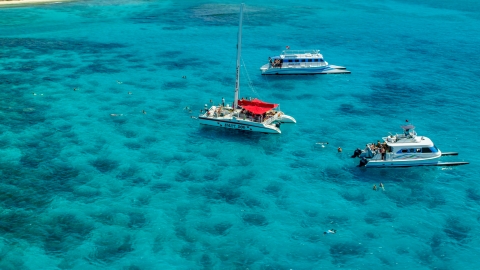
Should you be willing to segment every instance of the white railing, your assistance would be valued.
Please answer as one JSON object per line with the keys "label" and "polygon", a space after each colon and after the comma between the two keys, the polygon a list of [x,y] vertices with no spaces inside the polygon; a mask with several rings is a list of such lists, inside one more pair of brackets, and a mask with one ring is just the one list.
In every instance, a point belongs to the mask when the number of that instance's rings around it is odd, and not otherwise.
{"label": "white railing", "polygon": [[243,113],[239,114],[240,113],[237,113],[233,116],[238,117],[236,118],[244,121],[257,122],[253,120],[255,119],[254,118]]}
{"label": "white railing", "polygon": [[[372,160],[379,161],[377,160],[382,160],[382,154],[378,151],[376,151],[376,154],[370,159]],[[385,153],[385,160],[383,161],[391,161],[393,157],[393,153],[389,152]]]}
{"label": "white railing", "polygon": [[268,125],[277,120],[282,119],[280,118],[281,114],[279,111],[278,113],[277,113],[273,116],[264,121],[265,124]]}
{"label": "white railing", "polygon": [[[287,68],[285,67],[292,68],[302,68],[317,67],[321,67],[328,66],[324,63],[326,62],[284,62],[282,66],[282,68]],[[272,67],[275,68],[280,68],[278,67]]]}
{"label": "white railing", "polygon": [[312,55],[316,54],[320,54],[320,50],[284,50],[281,55],[288,56],[294,56],[296,54],[312,54]]}

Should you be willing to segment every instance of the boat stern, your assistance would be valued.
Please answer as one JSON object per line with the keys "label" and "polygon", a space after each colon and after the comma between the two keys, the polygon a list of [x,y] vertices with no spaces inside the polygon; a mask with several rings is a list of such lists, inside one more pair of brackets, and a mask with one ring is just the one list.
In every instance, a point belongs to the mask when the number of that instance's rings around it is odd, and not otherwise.
{"label": "boat stern", "polygon": [[260,69],[262,72],[263,73],[267,71],[269,69],[270,65],[271,64],[266,64],[262,66],[261,65]]}

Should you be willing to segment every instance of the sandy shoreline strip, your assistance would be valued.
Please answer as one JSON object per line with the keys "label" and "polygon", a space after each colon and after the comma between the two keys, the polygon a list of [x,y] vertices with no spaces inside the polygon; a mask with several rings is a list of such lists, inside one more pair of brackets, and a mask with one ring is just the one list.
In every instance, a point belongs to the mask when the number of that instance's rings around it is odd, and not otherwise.
{"label": "sandy shoreline strip", "polygon": [[4,6],[17,5],[32,5],[37,4],[48,3],[65,2],[70,0],[0,0],[0,7]]}

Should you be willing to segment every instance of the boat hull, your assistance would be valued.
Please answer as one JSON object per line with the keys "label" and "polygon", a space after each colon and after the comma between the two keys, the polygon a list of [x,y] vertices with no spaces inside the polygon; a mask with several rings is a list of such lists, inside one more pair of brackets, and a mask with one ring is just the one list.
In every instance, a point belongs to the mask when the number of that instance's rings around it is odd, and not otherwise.
{"label": "boat hull", "polygon": [[239,119],[222,119],[209,117],[199,116],[198,120],[199,120],[200,124],[218,127],[221,128],[241,130],[245,131],[254,132],[268,133],[275,134],[280,134],[281,130],[274,124],[265,124],[257,122],[246,121]]}
{"label": "boat hull", "polygon": [[411,154],[403,155],[397,155],[387,154],[385,160],[382,160],[380,154],[376,155],[373,159],[368,159],[368,163],[364,167],[402,167],[425,166],[429,166],[429,164],[433,164],[438,163],[441,156],[441,151],[434,156],[426,157],[421,157],[418,155],[409,155]]}
{"label": "boat hull", "polygon": [[282,114],[280,117],[280,119],[278,121],[282,123],[296,123],[296,120],[292,117],[288,115]]}
{"label": "boat hull", "polygon": [[262,75],[298,75],[321,74],[347,74],[352,73],[344,67],[332,65],[313,67],[307,67],[301,66],[293,67],[271,68],[268,63],[260,68],[262,72]]}
{"label": "boat hull", "polygon": [[411,162],[402,161],[404,162],[396,161],[369,161],[365,167],[369,168],[380,167],[404,167],[425,166],[435,166],[433,165],[439,162],[437,161],[419,161]]}
{"label": "boat hull", "polygon": [[401,159],[402,160],[389,159],[391,160],[372,159],[368,160],[368,162],[364,167],[371,168],[394,167],[405,167],[428,166],[455,166],[469,164],[468,162],[444,162],[440,161],[442,154],[441,151],[437,156],[429,158]]}
{"label": "boat hull", "polygon": [[398,163],[380,164],[368,164],[364,167],[369,168],[377,168],[396,167],[403,167],[405,168],[410,167],[431,166],[455,166],[466,165],[470,163],[468,162],[442,162],[438,161],[436,162],[416,163],[415,164],[407,163],[402,164]]}

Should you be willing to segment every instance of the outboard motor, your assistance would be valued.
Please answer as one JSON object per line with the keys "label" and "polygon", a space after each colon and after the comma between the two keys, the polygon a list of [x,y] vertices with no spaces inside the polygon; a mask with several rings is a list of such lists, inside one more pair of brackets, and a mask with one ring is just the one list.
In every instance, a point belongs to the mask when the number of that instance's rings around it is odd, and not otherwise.
{"label": "outboard motor", "polygon": [[274,124],[276,125],[275,126],[278,128],[280,128],[281,124],[282,123],[278,122]]}
{"label": "outboard motor", "polygon": [[352,158],[361,157],[359,156],[363,153],[362,152],[358,147],[354,152],[354,154],[350,157]]}
{"label": "outboard motor", "polygon": [[360,167],[365,167],[367,165],[368,161],[364,156],[360,161],[359,166]]}

